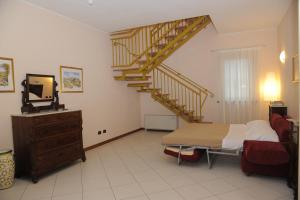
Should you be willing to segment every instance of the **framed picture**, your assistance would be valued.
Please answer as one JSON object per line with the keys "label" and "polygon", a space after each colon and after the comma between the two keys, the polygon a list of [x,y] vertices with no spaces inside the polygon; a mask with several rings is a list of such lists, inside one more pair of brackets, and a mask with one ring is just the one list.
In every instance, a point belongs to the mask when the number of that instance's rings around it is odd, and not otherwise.
{"label": "framed picture", "polygon": [[81,68],[70,67],[64,66],[60,66],[60,86],[61,92],[66,93],[78,93],[83,92],[83,69]]}
{"label": "framed picture", "polygon": [[292,71],[293,71],[292,77],[292,81],[295,83],[298,83],[299,81],[299,59],[298,55],[297,55],[292,58],[293,60],[293,64],[292,62],[293,66],[291,67],[293,67]]}
{"label": "framed picture", "polygon": [[14,74],[14,67],[13,60],[12,58],[8,58],[0,57],[0,92],[15,92]]}

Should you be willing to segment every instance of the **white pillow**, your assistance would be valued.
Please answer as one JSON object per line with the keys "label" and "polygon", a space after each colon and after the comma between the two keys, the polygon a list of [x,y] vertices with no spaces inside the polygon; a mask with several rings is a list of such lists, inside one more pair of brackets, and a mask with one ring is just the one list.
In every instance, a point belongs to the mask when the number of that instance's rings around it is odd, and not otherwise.
{"label": "white pillow", "polygon": [[246,124],[247,125],[246,140],[268,141],[275,142],[279,142],[279,139],[277,134],[271,127],[269,123],[269,122],[262,120],[253,120],[255,121],[251,121]]}
{"label": "white pillow", "polygon": [[246,124],[247,128],[264,128],[262,129],[266,128],[266,130],[269,126],[270,128],[270,126],[269,122],[268,122],[264,120],[255,120],[251,121]]}

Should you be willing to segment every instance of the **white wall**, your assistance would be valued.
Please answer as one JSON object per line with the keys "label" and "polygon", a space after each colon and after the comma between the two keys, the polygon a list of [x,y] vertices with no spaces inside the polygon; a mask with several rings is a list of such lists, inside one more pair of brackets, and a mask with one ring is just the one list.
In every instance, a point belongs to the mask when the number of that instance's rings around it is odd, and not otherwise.
{"label": "white wall", "polygon": [[[139,97],[135,90],[126,87],[126,85],[113,80],[113,74],[111,68],[111,45],[108,33],[97,30],[88,26],[18,0],[0,0],[0,57],[9,57],[14,58],[16,93],[0,93],[1,104],[0,105],[0,148],[8,147],[12,148],[12,132],[10,115],[20,113],[21,101],[21,82],[25,77],[25,73],[51,74],[55,75],[59,83],[59,66],[64,65],[78,67],[82,67],[84,71],[84,93],[70,94],[60,94],[61,102],[65,104],[67,108],[83,109],[83,132],[84,146],[89,146],[140,127],[140,118]],[[107,129],[109,133],[98,136],[97,131],[103,129]]]}
{"label": "white wall", "polygon": [[[220,99],[222,93],[220,79],[220,71],[218,63],[217,54],[215,50],[231,48],[239,48],[257,46],[261,46],[260,51],[260,62],[261,70],[260,79],[264,79],[267,72],[272,71],[278,73],[279,69],[278,70],[277,30],[273,29],[253,31],[224,34],[218,34],[213,25],[209,25],[206,29],[200,32],[168,58],[165,62],[167,64],[179,72],[187,76],[196,82],[210,90],[215,94],[215,98],[208,98],[206,104],[204,112],[205,121],[221,122],[221,103],[217,103]],[[144,114],[172,114],[170,112],[154,101],[146,94],[141,94],[141,122],[143,125],[143,118]],[[267,107],[263,111],[263,118],[267,118]]]}
{"label": "white wall", "polygon": [[279,49],[277,55],[279,56],[280,52],[284,50],[287,56],[285,63],[280,65],[281,69],[282,83],[283,91],[283,99],[288,107],[288,114],[295,119],[299,119],[299,114],[298,89],[299,83],[292,83],[292,57],[298,54],[298,9],[297,2],[298,1],[294,0],[291,4],[286,14],[282,20],[278,28],[278,39]]}

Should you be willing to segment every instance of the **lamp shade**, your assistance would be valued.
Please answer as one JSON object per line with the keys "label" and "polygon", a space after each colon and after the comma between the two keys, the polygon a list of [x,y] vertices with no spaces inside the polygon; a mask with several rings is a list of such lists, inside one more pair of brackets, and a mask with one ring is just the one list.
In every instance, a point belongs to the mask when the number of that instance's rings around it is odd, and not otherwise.
{"label": "lamp shade", "polygon": [[264,84],[263,92],[264,94],[264,100],[267,101],[275,101],[280,100],[280,83],[276,78],[276,76],[274,72],[269,72],[266,77]]}

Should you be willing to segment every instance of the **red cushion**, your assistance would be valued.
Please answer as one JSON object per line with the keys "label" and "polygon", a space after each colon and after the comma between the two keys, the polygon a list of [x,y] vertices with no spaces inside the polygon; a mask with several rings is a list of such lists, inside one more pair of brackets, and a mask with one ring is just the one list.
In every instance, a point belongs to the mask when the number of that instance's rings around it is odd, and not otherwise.
{"label": "red cushion", "polygon": [[244,172],[248,175],[255,174],[259,174],[271,176],[276,176],[287,177],[289,172],[289,163],[287,163],[279,165],[261,165],[250,162],[243,157],[241,159],[241,167]]}
{"label": "red cushion", "polygon": [[282,116],[276,113],[274,113],[271,115],[270,124],[271,126],[274,130],[274,124],[275,124],[277,119],[281,119],[282,117]]}
{"label": "red cushion", "polygon": [[[180,157],[182,160],[187,161],[198,161],[201,157],[203,153],[202,151],[198,150],[194,150],[193,154],[191,155],[185,155],[181,154]],[[170,151],[172,150],[165,149],[164,152],[166,154],[177,158],[178,156],[178,152]]]}
{"label": "red cushion", "polygon": [[291,123],[285,119],[283,118],[278,118],[274,123],[273,128],[276,132],[278,135],[280,142],[288,142],[289,140],[289,135],[291,131]]}
{"label": "red cushion", "polygon": [[244,158],[250,162],[257,164],[266,165],[277,165],[284,164],[289,162],[289,154],[281,143],[277,142],[257,141],[249,140],[244,142],[244,150],[243,154]]}

